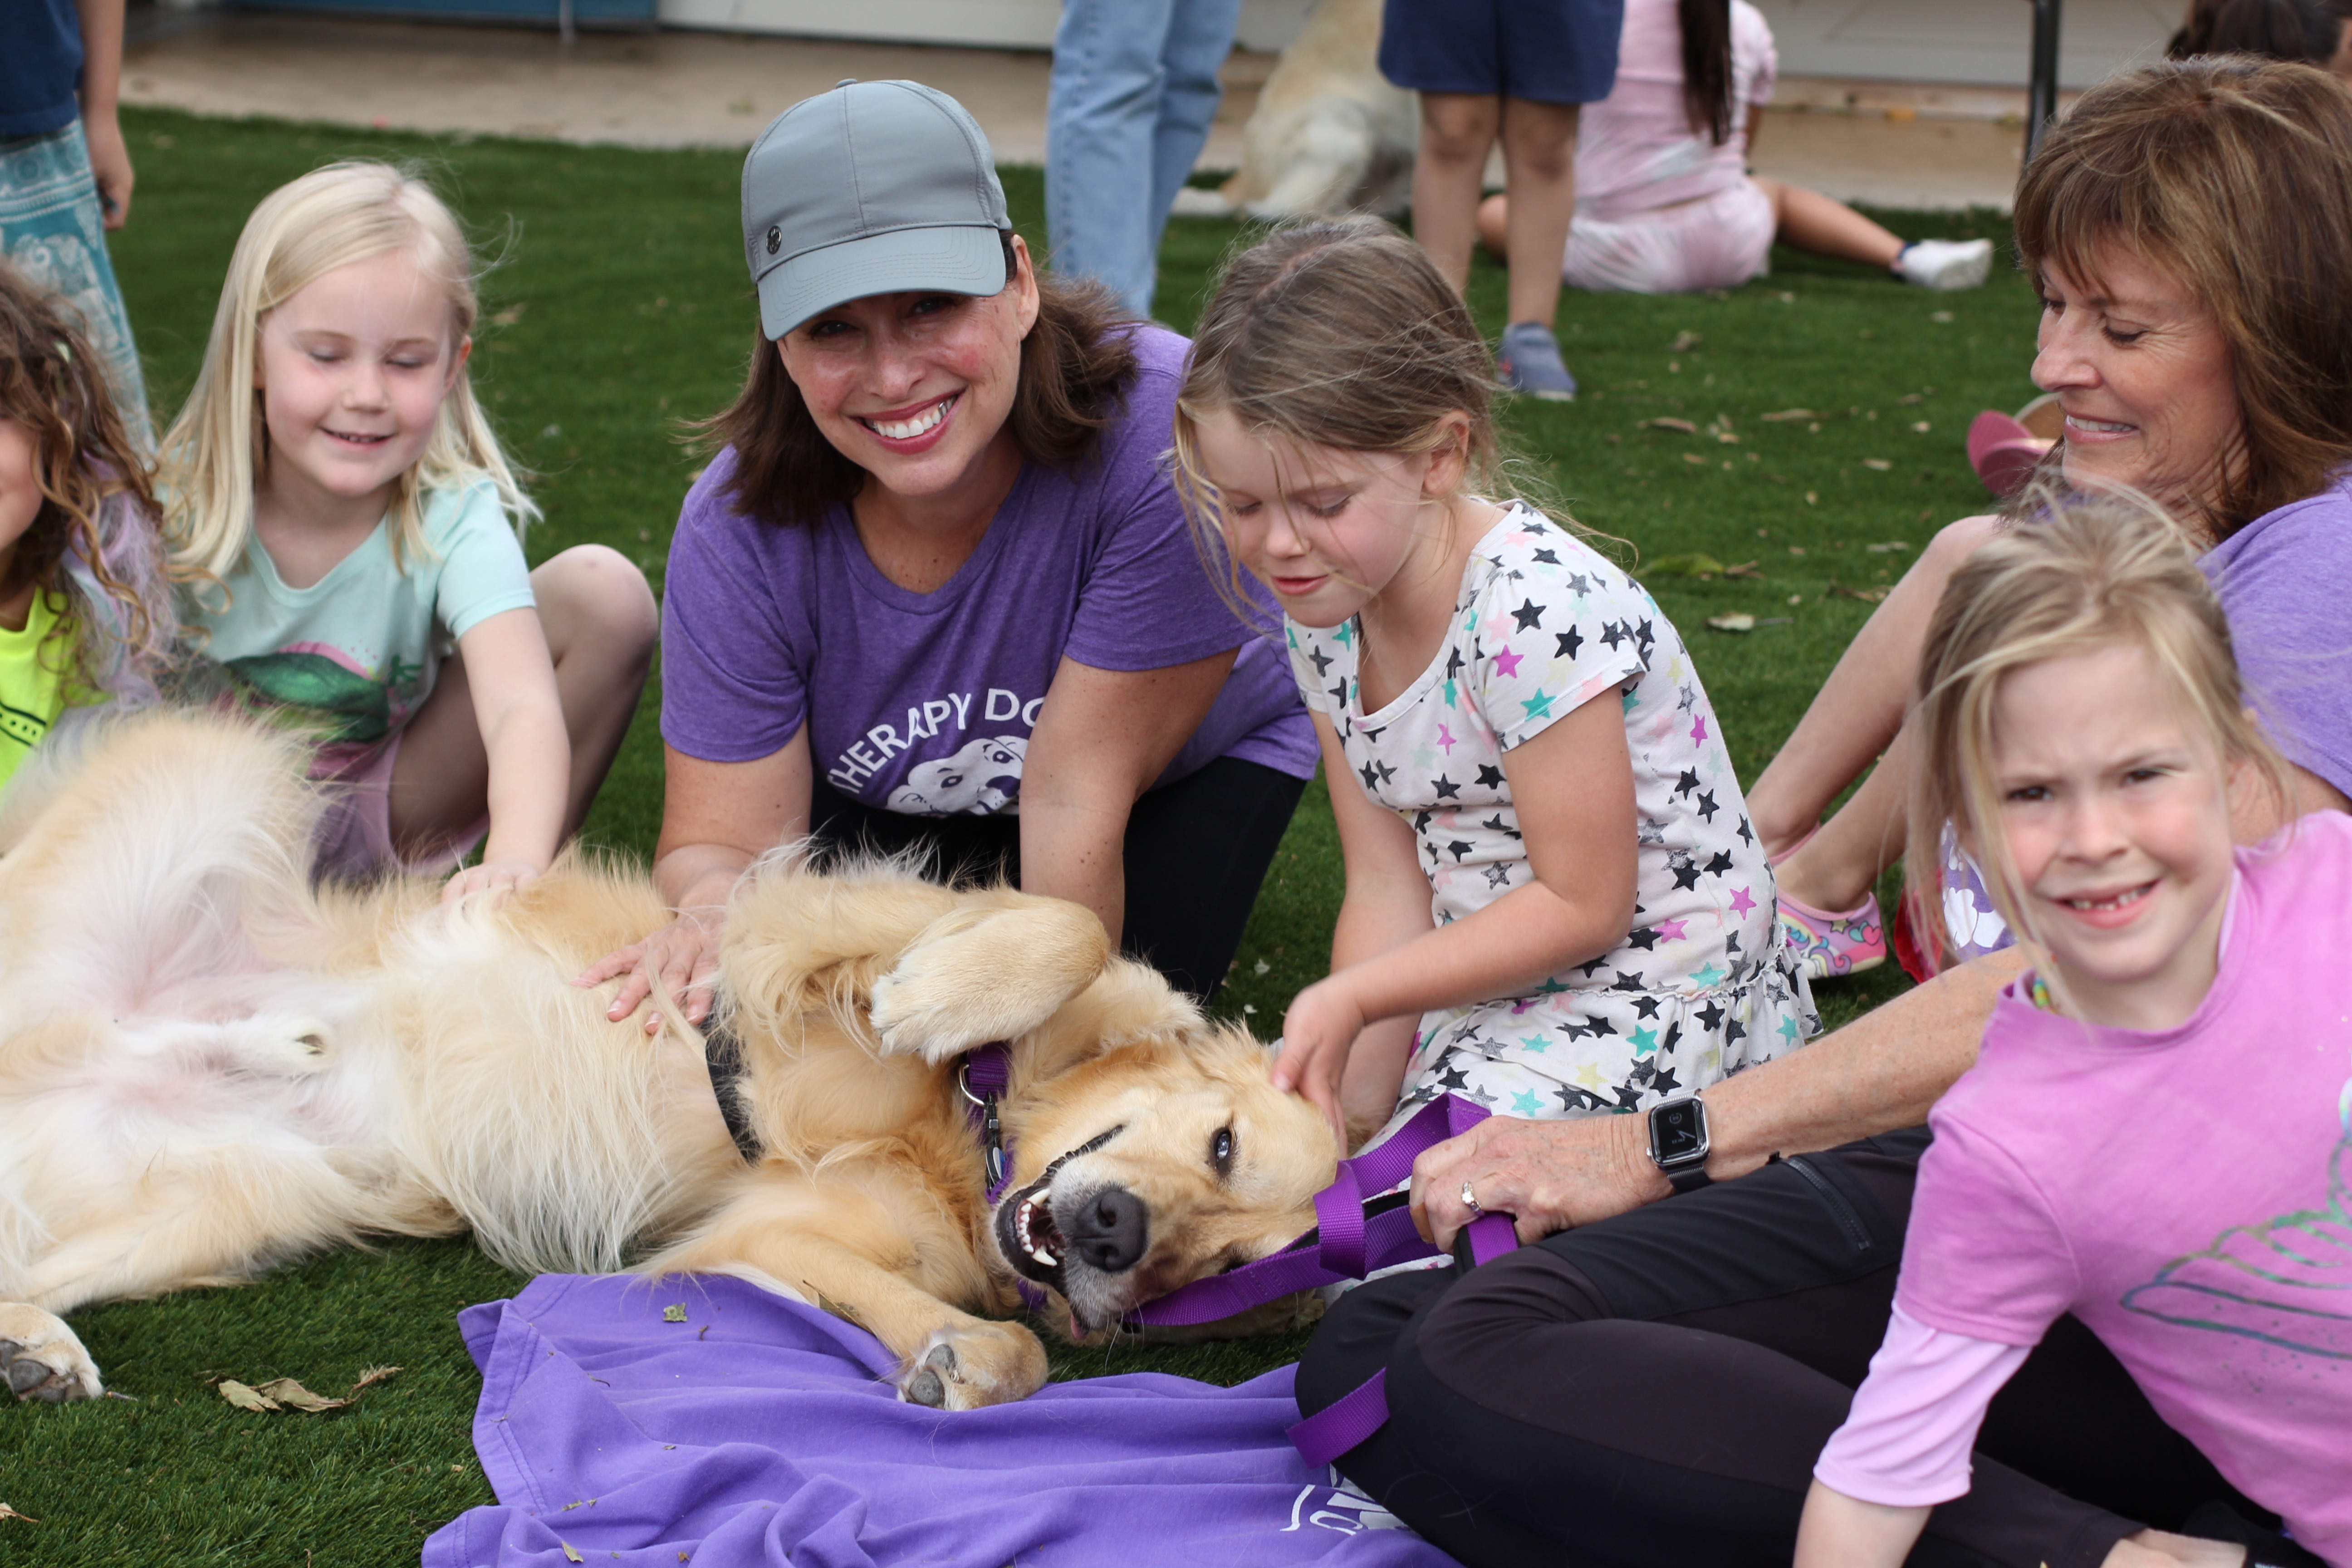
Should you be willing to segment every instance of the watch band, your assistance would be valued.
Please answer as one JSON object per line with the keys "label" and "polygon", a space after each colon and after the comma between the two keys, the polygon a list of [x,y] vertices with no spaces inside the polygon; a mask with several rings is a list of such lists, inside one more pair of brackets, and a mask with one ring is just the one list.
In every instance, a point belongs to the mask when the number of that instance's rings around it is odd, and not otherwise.
{"label": "watch band", "polygon": [[1712,1184],[1711,1178],[1706,1173],[1703,1160],[1681,1170],[1662,1170],[1678,1195],[1689,1193]]}

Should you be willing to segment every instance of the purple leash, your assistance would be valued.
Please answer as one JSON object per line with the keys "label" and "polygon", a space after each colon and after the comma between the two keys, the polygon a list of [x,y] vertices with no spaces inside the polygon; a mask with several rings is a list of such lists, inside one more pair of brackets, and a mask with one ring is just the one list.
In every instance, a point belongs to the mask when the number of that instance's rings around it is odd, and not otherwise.
{"label": "purple leash", "polygon": [[[1414,1231],[1409,1209],[1392,1199],[1382,1208],[1381,1196],[1408,1178],[1420,1153],[1474,1127],[1490,1114],[1482,1106],[1449,1094],[1425,1106],[1388,1141],[1364,1155],[1339,1163],[1334,1183],[1316,1196],[1317,1229],[1267,1258],[1188,1285],[1133,1310],[1126,1321],[1133,1326],[1186,1326],[1220,1321],[1282,1297],[1365,1275],[1394,1265],[1438,1256],[1438,1249]],[[1293,1444],[1311,1465],[1325,1465],[1370,1437],[1387,1420],[1383,1372],[1287,1430]],[[1486,1214],[1464,1229],[1456,1258],[1466,1248],[1468,1268],[1481,1265],[1517,1247],[1514,1222],[1508,1215]]]}

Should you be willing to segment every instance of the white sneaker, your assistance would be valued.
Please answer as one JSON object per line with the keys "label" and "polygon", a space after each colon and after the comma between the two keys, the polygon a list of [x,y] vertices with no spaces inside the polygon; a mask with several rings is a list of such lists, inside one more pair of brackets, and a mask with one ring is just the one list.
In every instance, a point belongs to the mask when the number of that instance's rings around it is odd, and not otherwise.
{"label": "white sneaker", "polygon": [[1899,256],[1895,268],[1905,283],[1940,292],[1979,288],[1988,281],[1992,258],[1992,242],[1987,238],[1962,242],[1923,240],[1908,245]]}

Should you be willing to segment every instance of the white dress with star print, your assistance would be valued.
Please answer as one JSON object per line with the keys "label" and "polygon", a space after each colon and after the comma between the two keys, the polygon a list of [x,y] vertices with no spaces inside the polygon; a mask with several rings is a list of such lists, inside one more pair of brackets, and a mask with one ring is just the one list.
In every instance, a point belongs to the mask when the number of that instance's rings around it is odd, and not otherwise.
{"label": "white dress with star print", "polygon": [[1357,678],[1360,627],[1352,621],[1327,630],[1287,625],[1292,664],[1308,704],[1331,721],[1360,788],[1412,826],[1439,925],[1461,919],[1532,880],[1500,756],[1590,700],[1621,702],[1636,788],[1638,873],[1633,929],[1614,951],[1552,975],[1525,993],[1423,1016],[1396,1119],[1450,1089],[1507,1115],[1549,1117],[1641,1110],[1792,1049],[1820,1028],[1804,973],[1776,935],[1773,882],[1705,691],[1680,637],[1638,583],[1573,535],[1527,506],[1515,504],[1476,546],[1465,569],[1453,626],[1433,663],[1379,712],[1362,712]]}

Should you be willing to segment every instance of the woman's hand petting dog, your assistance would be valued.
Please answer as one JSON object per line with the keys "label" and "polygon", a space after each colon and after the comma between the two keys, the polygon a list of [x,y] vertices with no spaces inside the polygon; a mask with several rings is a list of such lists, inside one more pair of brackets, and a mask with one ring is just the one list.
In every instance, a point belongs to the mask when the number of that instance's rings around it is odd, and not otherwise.
{"label": "woman's hand petting dog", "polygon": [[1484,1213],[1513,1215],[1521,1243],[1633,1210],[1672,1192],[1646,1153],[1643,1117],[1600,1115],[1568,1121],[1538,1121],[1496,1116],[1466,1132],[1426,1151],[1416,1160],[1411,1187],[1411,1211],[1422,1237],[1450,1251],[1457,1232],[1475,1215],[1460,1199],[1466,1184]]}
{"label": "woman's hand petting dog", "polygon": [[[699,1026],[709,1013],[719,961],[726,912],[722,907],[709,907],[682,910],[676,921],[638,942],[607,955],[573,980],[577,986],[593,987],[625,974],[626,978],[606,1015],[615,1022],[626,1017],[653,993],[655,977],[683,1009],[688,1023]],[[657,1009],[646,1018],[646,1034],[659,1034],[664,1015]]]}

